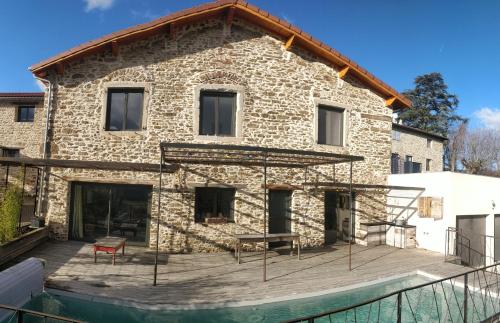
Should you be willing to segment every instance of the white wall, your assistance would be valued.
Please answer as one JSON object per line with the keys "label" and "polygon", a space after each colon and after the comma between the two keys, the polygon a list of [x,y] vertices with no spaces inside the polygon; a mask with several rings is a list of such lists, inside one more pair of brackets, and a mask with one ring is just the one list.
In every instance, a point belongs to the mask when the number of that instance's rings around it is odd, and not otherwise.
{"label": "white wall", "polygon": [[[407,219],[409,224],[417,226],[416,235],[417,247],[439,252],[445,254],[445,232],[448,227],[456,227],[456,215],[488,215],[486,222],[486,235],[494,236],[494,214],[500,214],[500,178],[482,176],[448,172],[435,172],[431,173],[405,174],[388,175],[388,185],[394,186],[421,187],[426,189],[422,191],[416,190],[409,191],[405,190],[391,190],[388,195],[388,212],[399,216],[399,218]],[[423,218],[418,217],[418,204],[417,200],[419,196],[443,197],[443,219]],[[393,216],[389,216],[389,220],[393,220]],[[493,209],[493,203],[497,206]]]}

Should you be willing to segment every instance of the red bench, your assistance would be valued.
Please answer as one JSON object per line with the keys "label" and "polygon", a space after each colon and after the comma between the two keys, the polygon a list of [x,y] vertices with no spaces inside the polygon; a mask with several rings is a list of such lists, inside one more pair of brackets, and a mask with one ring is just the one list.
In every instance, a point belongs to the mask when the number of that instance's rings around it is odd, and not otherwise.
{"label": "red bench", "polygon": [[113,254],[112,263],[115,266],[115,256],[117,251],[121,248],[122,250],[122,257],[124,254],[126,238],[109,237],[105,237],[107,238],[100,239],[95,242],[93,246],[94,254],[94,263],[98,262],[97,261],[97,251],[102,251]]}

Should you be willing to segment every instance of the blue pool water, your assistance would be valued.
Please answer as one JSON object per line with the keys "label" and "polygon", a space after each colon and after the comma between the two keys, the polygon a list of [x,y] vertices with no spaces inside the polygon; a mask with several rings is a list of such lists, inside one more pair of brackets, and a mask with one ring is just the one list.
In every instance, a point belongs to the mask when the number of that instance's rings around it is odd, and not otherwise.
{"label": "blue pool water", "polygon": [[[415,275],[404,278],[397,279],[357,289],[353,289],[343,292],[320,296],[253,306],[235,307],[229,307],[217,309],[185,310],[144,310],[136,308],[96,302],[65,296],[61,296],[48,293],[44,293],[34,298],[26,304],[25,308],[73,318],[90,322],[118,322],[122,323],[129,322],[279,322],[283,320],[304,316],[359,303],[375,297],[381,296],[400,289],[430,281],[421,276]],[[390,322],[395,309],[393,300],[388,300],[386,304],[382,303],[383,309],[382,313]]]}

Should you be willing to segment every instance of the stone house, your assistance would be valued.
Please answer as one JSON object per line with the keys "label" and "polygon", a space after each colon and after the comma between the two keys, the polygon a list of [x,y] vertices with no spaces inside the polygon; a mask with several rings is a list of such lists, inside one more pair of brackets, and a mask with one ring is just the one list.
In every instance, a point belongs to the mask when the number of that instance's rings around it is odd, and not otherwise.
{"label": "stone house", "polygon": [[392,140],[391,171],[392,174],[429,172],[438,172],[443,171],[443,167],[444,145],[447,138],[442,136],[419,129],[396,123],[392,123]]}
{"label": "stone house", "polygon": [[[0,157],[22,157],[39,158],[42,154],[42,146],[44,131],[44,92],[26,93],[11,93],[0,93]],[[25,187],[22,216],[22,221],[28,221],[33,215],[36,201],[35,197],[36,193],[36,184],[38,177],[38,173],[37,169],[31,168],[27,168],[25,172]],[[6,185],[15,184],[21,187],[22,183],[22,167],[4,166],[0,166],[0,198],[2,198]]]}
{"label": "stone house", "polygon": [[[364,160],[353,164],[353,183],[384,185],[390,172],[392,109],[409,107],[408,100],[354,62],[297,28],[245,2],[232,0],[215,2],[189,9],[88,42],[30,67],[35,76],[46,79],[53,92],[52,100],[45,99],[45,108],[50,110],[49,159],[154,164],[159,162],[160,142],[214,143],[295,149],[362,156]],[[91,240],[107,234],[126,236],[130,242],[146,245],[156,245],[156,220],[160,217],[159,245],[161,249],[178,252],[227,250],[233,248],[233,234],[262,232],[262,171],[255,167],[209,165],[191,166],[182,167],[164,176],[160,214],[154,206],[158,200],[158,173],[153,171],[51,167],[46,177],[43,213],[50,228],[52,237],[58,239]],[[276,230],[298,232],[306,246],[317,246],[345,239],[348,194],[341,187],[304,186],[305,181],[348,183],[348,165],[340,164],[301,169],[269,169],[269,189],[269,232]],[[364,238],[359,229],[359,222],[385,219],[385,192],[358,192],[354,194],[356,239],[362,244]],[[224,219],[212,223],[214,217]]]}

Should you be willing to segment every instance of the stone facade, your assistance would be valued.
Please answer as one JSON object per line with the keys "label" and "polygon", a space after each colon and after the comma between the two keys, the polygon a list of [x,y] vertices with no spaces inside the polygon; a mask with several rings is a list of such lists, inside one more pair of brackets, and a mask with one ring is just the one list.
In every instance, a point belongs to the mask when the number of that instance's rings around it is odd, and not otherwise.
{"label": "stone facade", "polygon": [[[395,124],[393,125],[392,146],[392,153],[398,154],[401,160],[400,164],[405,161],[406,156],[411,156],[413,161],[422,165],[422,172],[438,172],[443,170],[444,138],[432,134],[428,134],[418,129],[413,129],[408,127]],[[430,160],[429,170],[427,168],[427,160]]]}
{"label": "stone facade", "polygon": [[[15,148],[20,150],[20,155],[34,158],[41,157],[42,153],[42,146],[44,130],[44,115],[43,102],[33,102],[32,100],[24,101],[17,99],[13,101],[0,98],[0,147]],[[35,106],[34,122],[17,122],[17,108],[22,105],[31,105]]]}
{"label": "stone facade", "polygon": [[[391,134],[391,110],[384,105],[385,100],[354,78],[339,79],[337,70],[326,62],[296,47],[286,51],[281,39],[245,21],[235,19],[229,31],[220,18],[180,27],[174,40],[164,34],[120,46],[118,56],[113,56],[110,51],[87,57],[66,67],[63,74],[48,74],[55,84],[50,143],[50,158],[155,163],[159,161],[159,141],[209,143],[220,142],[220,138],[198,136],[196,130],[197,97],[199,88],[210,87],[236,89],[241,96],[240,135],[232,140],[237,144],[322,151],[363,156],[366,160],[354,163],[353,178],[354,183],[385,184],[390,170]],[[189,166],[164,177],[160,221],[160,248],[174,252],[215,251],[232,248],[234,233],[262,232],[263,222],[262,169],[254,167],[228,166]],[[63,240],[68,239],[70,208],[70,185],[72,181],[120,183],[140,183],[153,186],[148,242],[152,246],[156,244],[157,194],[158,174],[151,173],[66,169],[52,168],[48,184],[46,214],[53,237]],[[143,85],[146,93],[144,103],[145,117],[143,130],[135,132],[106,132],[103,127],[106,89],[120,83]],[[315,187],[294,190],[292,198],[292,231],[301,233],[305,246],[318,246],[324,242],[324,192]],[[194,186],[236,186],[234,223],[208,224],[194,223]],[[318,145],[315,141],[315,111],[318,101],[347,108],[345,113],[347,130],[344,147]],[[307,170],[271,168],[268,173],[269,183],[302,185],[305,180],[348,182],[348,164],[318,167]],[[385,219],[385,195],[381,193],[360,193],[356,198],[356,223],[376,218]]]}

